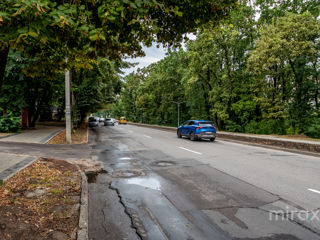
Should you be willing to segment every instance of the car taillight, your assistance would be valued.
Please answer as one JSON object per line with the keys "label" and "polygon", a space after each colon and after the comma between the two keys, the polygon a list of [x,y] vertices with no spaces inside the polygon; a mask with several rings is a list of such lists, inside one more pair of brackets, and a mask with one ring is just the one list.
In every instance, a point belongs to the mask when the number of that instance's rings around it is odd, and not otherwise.
{"label": "car taillight", "polygon": [[215,125],[214,128],[215,129],[217,129]]}
{"label": "car taillight", "polygon": [[196,130],[203,128],[201,127],[197,127]]}

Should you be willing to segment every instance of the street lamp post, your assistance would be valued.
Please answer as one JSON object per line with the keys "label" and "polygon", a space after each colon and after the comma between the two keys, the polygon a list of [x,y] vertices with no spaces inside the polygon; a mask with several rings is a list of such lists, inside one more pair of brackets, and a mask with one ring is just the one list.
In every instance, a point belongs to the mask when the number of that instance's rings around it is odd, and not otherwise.
{"label": "street lamp post", "polygon": [[178,120],[177,118],[178,128],[180,124],[180,104],[185,102],[181,102],[171,101],[176,104],[177,104],[178,112]]}
{"label": "street lamp post", "polygon": [[[65,72],[65,105],[66,109],[65,113],[66,127],[66,139],[67,143],[72,143],[71,134],[71,117],[70,98],[70,73],[68,69],[66,67]],[[68,59],[66,57],[65,60],[67,64]]]}

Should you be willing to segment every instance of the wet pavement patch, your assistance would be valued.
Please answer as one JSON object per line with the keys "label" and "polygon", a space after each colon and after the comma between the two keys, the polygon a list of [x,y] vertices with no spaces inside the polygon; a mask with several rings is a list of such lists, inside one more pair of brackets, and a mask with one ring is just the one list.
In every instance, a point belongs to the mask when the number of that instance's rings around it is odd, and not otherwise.
{"label": "wet pavement patch", "polygon": [[128,157],[122,157],[117,160],[132,160],[132,158]]}
{"label": "wet pavement patch", "polygon": [[169,166],[176,165],[176,163],[172,161],[155,161],[157,162],[153,162],[152,165],[155,166],[165,167]]}
{"label": "wet pavement patch", "polygon": [[97,176],[100,174],[106,174],[107,172],[106,170],[102,169],[101,169],[97,171],[88,171],[85,173],[87,177],[88,181],[88,183],[95,183],[96,181]]}
{"label": "wet pavement patch", "polygon": [[136,185],[151,189],[156,190],[160,190],[161,185],[159,181],[155,178],[151,177],[147,177],[141,178],[143,177],[136,177],[138,178],[134,178],[126,179],[125,183],[126,182],[128,184]]}
{"label": "wet pavement patch", "polygon": [[122,171],[123,170],[113,172],[112,175],[113,178],[127,178],[141,176],[145,176],[145,174],[144,170],[140,169],[130,169],[132,170],[128,170]]}

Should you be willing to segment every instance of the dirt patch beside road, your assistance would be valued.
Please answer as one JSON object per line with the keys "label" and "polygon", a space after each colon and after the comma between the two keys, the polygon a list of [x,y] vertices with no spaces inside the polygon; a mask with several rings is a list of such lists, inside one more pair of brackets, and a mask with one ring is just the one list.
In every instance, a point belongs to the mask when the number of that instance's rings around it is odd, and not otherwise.
{"label": "dirt patch beside road", "polygon": [[[72,143],[74,144],[78,144],[87,143],[87,127],[88,126],[84,125],[79,128],[73,131],[72,136]],[[66,139],[66,132],[67,131],[63,130],[49,141],[47,144],[67,144]]]}
{"label": "dirt patch beside road", "polygon": [[79,220],[80,195],[81,191],[81,176],[76,166],[61,160],[47,159],[41,158],[28,167],[23,170],[7,181],[4,186],[0,186],[0,239],[13,240],[32,240],[57,239],[61,240],[76,239],[76,233]]}
{"label": "dirt patch beside road", "polygon": [[0,138],[6,137],[12,135],[16,134],[14,133],[0,133]]}

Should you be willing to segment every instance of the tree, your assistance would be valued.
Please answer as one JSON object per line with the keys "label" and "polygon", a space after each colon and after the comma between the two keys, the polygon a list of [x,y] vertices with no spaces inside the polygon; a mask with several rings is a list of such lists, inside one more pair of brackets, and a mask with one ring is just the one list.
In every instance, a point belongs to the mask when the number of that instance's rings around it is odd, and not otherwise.
{"label": "tree", "polygon": [[[96,60],[98,56],[107,57],[111,60],[120,58],[126,54],[133,56],[143,55],[141,44],[150,46],[153,41],[170,45],[175,45],[182,40],[184,33],[196,31],[198,27],[209,21],[217,22],[228,14],[234,5],[235,0],[221,1],[203,0],[199,1],[193,0],[154,1],[150,0],[120,0],[114,1],[92,0],[73,1],[45,0],[41,1],[35,0],[18,1],[12,0],[1,0],[0,9],[0,57],[5,65],[8,49],[18,49],[33,56],[38,54],[47,61],[54,61],[61,71],[64,67],[64,57],[68,56],[68,68],[79,67],[88,67],[88,59]],[[3,66],[0,70],[0,86],[2,86]]]}
{"label": "tree", "polygon": [[[248,66],[250,70],[262,76],[262,80],[266,80],[273,85],[271,87],[273,93],[272,97],[273,103],[271,108],[278,108],[277,106],[283,105],[282,100],[290,100],[290,105],[289,112],[291,116],[293,127],[304,129],[309,113],[312,108],[312,104],[315,94],[314,90],[317,89],[318,82],[317,77],[319,73],[317,65],[319,54],[318,48],[319,44],[319,32],[320,28],[319,21],[308,12],[301,14],[287,13],[286,16],[279,18],[276,23],[265,26],[261,31],[261,38],[257,43],[257,48],[251,53]],[[286,90],[289,84],[289,92]],[[279,110],[283,112],[283,106]],[[319,98],[316,95],[315,99]]]}
{"label": "tree", "polygon": [[247,51],[252,48],[257,34],[255,29],[254,12],[252,8],[247,6],[244,1],[231,15],[230,18],[215,27],[207,29],[199,34],[198,39],[188,45],[188,50],[187,54],[189,62],[188,67],[188,74],[185,75],[185,83],[190,86],[187,90],[192,92],[189,98],[190,109],[194,109],[192,116],[214,120],[220,129],[225,129],[227,122],[236,122],[240,125],[244,125],[254,118],[256,106],[253,101],[253,96],[248,93],[252,88],[250,85],[252,80],[250,76],[246,71]]}

